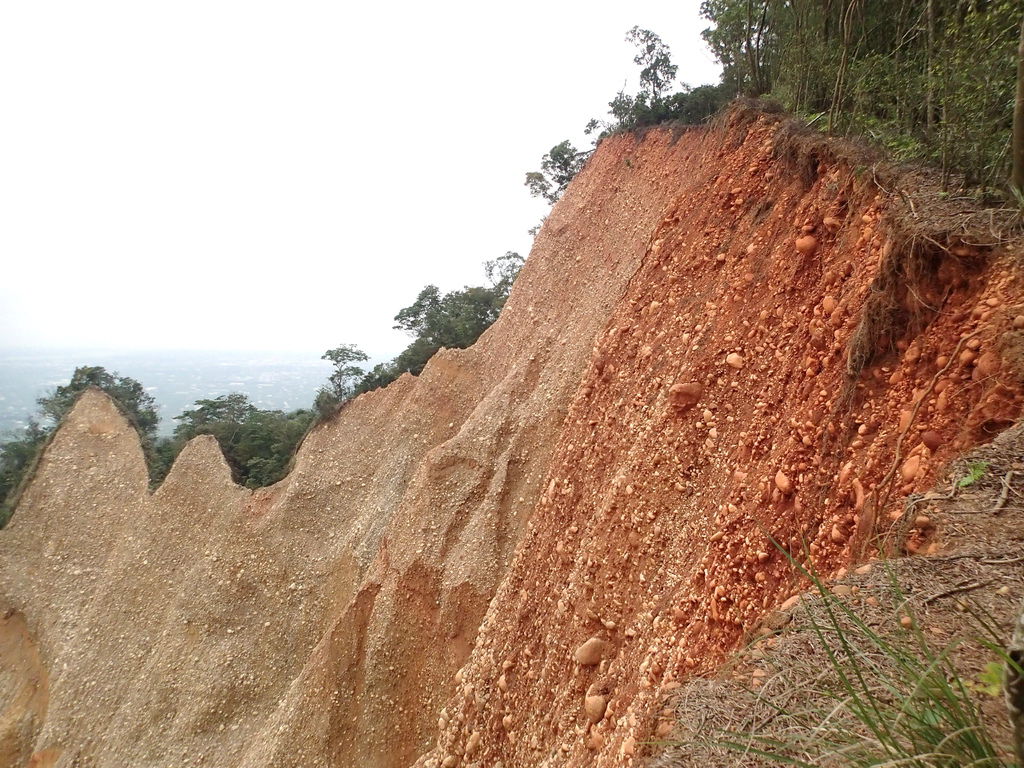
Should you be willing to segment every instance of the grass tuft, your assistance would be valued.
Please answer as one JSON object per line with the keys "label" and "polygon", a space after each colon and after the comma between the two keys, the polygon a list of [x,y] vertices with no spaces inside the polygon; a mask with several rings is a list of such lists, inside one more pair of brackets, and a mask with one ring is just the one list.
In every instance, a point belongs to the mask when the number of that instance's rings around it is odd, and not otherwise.
{"label": "grass tuft", "polygon": [[[749,705],[733,715],[728,727],[690,730],[691,740],[680,745],[677,754],[689,754],[694,760],[720,760],[722,765],[746,766],[787,765],[809,768],[829,767],[1004,768],[1015,764],[986,724],[979,703],[1002,685],[998,670],[1012,662],[983,616],[974,616],[981,637],[969,644],[953,640],[938,648],[928,641],[908,598],[890,573],[887,604],[893,606],[885,620],[864,618],[817,577],[794,561],[794,565],[812,582],[818,594],[804,595],[793,616],[803,622],[809,642],[802,653],[775,657],[766,673],[743,691]],[[960,675],[953,659],[958,653],[980,653],[993,655],[979,681]]]}

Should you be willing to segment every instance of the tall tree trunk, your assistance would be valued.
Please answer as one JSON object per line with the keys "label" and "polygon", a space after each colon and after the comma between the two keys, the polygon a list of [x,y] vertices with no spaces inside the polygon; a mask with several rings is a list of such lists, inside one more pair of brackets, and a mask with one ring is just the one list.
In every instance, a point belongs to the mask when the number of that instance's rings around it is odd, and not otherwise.
{"label": "tall tree trunk", "polygon": [[933,87],[933,75],[932,77],[935,24],[934,0],[928,0],[926,10],[927,35],[926,40],[926,96],[925,100],[926,118],[925,122],[926,128],[926,137],[930,143],[932,137],[934,120]]}
{"label": "tall tree trunk", "polygon": [[760,77],[757,57],[753,43],[753,0],[747,0],[746,6],[747,16],[747,20],[745,34],[745,49],[750,75],[749,95],[754,96],[760,95]]}
{"label": "tall tree trunk", "polygon": [[844,97],[845,80],[848,66],[849,50],[852,35],[853,13],[858,0],[850,0],[841,19],[841,31],[843,38],[842,54],[833,92],[832,103],[830,107],[827,130],[829,134],[833,132],[841,110],[841,103]]}
{"label": "tall tree trunk", "polygon": [[1012,145],[1012,165],[1011,184],[1013,188],[1019,192],[1024,193],[1024,17],[1022,19],[1019,45],[1018,48],[1017,85],[1014,114]]}

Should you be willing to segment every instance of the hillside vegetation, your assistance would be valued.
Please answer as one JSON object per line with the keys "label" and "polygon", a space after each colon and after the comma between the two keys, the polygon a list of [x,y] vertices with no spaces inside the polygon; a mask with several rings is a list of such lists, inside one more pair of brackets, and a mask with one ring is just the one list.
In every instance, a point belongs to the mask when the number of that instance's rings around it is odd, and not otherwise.
{"label": "hillside vegetation", "polygon": [[[995,192],[1024,204],[1024,103],[1018,121],[1016,151],[1012,147],[1017,86],[1024,86],[1024,32],[1024,12],[1018,0],[702,0],[699,13],[711,24],[702,35],[723,69],[720,83],[691,88],[671,60],[671,52],[654,31],[634,27],[626,36],[638,48],[634,61],[641,69],[639,91],[633,95],[621,90],[609,103],[608,119],[591,119],[584,132],[601,137],[667,122],[695,124],[707,121],[734,97],[767,97],[824,133],[862,138],[880,146],[896,161],[918,161],[940,168],[945,189],[975,189],[984,197]],[[526,184],[533,194],[554,202],[590,155],[566,140],[554,146],[542,159],[541,169],[527,174]]]}

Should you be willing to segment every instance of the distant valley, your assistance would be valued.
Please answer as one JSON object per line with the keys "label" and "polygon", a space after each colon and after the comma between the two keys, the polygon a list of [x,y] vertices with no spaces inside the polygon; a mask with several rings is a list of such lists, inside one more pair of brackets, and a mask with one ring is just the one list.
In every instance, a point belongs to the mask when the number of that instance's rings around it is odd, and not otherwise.
{"label": "distant valley", "polygon": [[332,366],[313,352],[187,351],[118,352],[79,350],[0,350],[0,436],[24,426],[28,417],[36,411],[36,398],[67,382],[77,365],[98,365],[140,381],[158,402],[161,421],[158,434],[169,435],[175,427],[174,418],[198,399],[210,398],[231,392],[243,392],[257,408],[289,411],[310,406],[317,391],[327,380]]}

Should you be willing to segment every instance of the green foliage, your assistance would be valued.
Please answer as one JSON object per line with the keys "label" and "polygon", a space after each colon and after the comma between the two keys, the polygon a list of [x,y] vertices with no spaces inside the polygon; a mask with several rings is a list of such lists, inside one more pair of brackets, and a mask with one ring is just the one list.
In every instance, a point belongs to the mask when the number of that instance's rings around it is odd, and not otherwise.
{"label": "green foliage", "polygon": [[677,92],[653,102],[643,93],[633,96],[620,92],[609,104],[609,113],[614,120],[607,122],[592,121],[588,126],[590,132],[598,131],[600,138],[617,132],[628,131],[669,122],[677,122],[690,125],[696,125],[707,121],[725,105],[732,94],[722,86],[706,85],[692,89],[685,85]]}
{"label": "green foliage", "polygon": [[804,114],[827,112],[823,126],[832,131],[869,136],[903,160],[924,160],[942,167],[950,181],[954,172],[963,174],[965,183],[987,187],[1000,186],[1007,175],[1021,6],[1017,0],[703,0],[700,13],[713,24],[702,34],[723,67],[722,84],[731,91],[755,96],[768,93],[789,110]]}
{"label": "green foliage", "polygon": [[556,202],[572,180],[585,164],[590,151],[578,151],[567,139],[551,148],[541,159],[541,171],[527,172],[525,184],[529,189],[532,196],[541,197],[551,203]]}
{"label": "green foliage", "polygon": [[74,404],[80,394],[90,387],[96,387],[104,391],[115,401],[144,437],[151,438],[155,432],[159,419],[154,398],[146,392],[141,383],[134,379],[107,372],[102,366],[83,366],[76,368],[69,383],[59,387],[49,394],[37,400],[41,416],[53,426],[59,423]]}
{"label": "green foliage", "polygon": [[351,397],[355,393],[357,381],[364,375],[365,371],[353,363],[368,361],[368,357],[363,351],[350,344],[343,344],[325,352],[321,359],[331,361],[335,368],[329,378],[330,387],[334,395],[339,401],[343,401]]}
{"label": "green foliage", "polygon": [[1005,665],[997,661],[989,661],[984,666],[973,685],[975,690],[989,697],[996,698],[1002,695],[1004,684],[1004,673]]}
{"label": "green foliage", "polygon": [[335,414],[340,407],[343,401],[336,395],[332,388],[326,387],[322,387],[315,396],[313,408],[315,415],[315,420],[318,422],[328,419]]}
{"label": "green foliage", "polygon": [[698,124],[706,121],[726,103],[734,92],[721,85],[704,85],[693,89],[683,83],[675,92],[669,92],[675,81],[678,69],[671,61],[671,51],[654,32],[634,26],[627,34],[626,40],[633,43],[639,50],[633,61],[642,68],[640,75],[640,91],[633,96],[621,90],[609,104],[610,121],[591,120],[584,131],[589,134],[597,131],[599,138],[616,132],[627,131],[668,122],[679,122],[687,124]]}
{"label": "green foliage", "polygon": [[18,434],[14,435],[0,446],[0,527],[6,524],[12,512],[15,494],[48,438],[50,432],[43,428],[35,420],[30,420],[28,426]]}
{"label": "green foliage", "polygon": [[174,419],[178,422],[172,438],[160,441],[157,446],[154,474],[160,481],[166,476],[175,458],[187,442],[198,435],[211,435],[216,438],[236,480],[251,488],[271,485],[284,477],[295,450],[313,420],[313,411],[299,410],[288,413],[277,410],[261,410],[252,405],[244,394],[232,393],[211,399],[196,400],[194,408],[188,409]]}
{"label": "green foliage", "polygon": [[[585,135],[597,135],[597,141],[613,133],[632,130],[668,122],[698,124],[707,121],[731,98],[735,90],[725,85],[703,85],[693,89],[684,84],[673,90],[679,68],[672,63],[670,49],[653,31],[634,26],[627,34],[626,39],[638,48],[633,62],[641,67],[639,92],[633,95],[621,90],[609,103],[609,120],[591,119],[584,128]],[[526,184],[534,196],[542,197],[551,203],[556,202],[574,177],[581,170],[592,151],[579,151],[567,140],[555,146],[541,160],[541,170],[526,173]]]}
{"label": "green foliage", "polygon": [[985,461],[976,461],[969,464],[968,469],[968,474],[958,480],[957,485],[958,488],[965,488],[973,485],[983,478],[989,467],[989,463]]}
{"label": "green foliage", "polygon": [[159,419],[154,398],[146,392],[141,383],[132,378],[109,372],[101,366],[82,366],[76,368],[68,384],[60,386],[37,400],[38,412],[21,432],[13,435],[0,446],[0,527],[6,523],[12,513],[18,491],[53,431],[70,410],[79,396],[90,387],[96,387],[107,393],[139,431],[147,458],[153,459],[153,439]]}
{"label": "green foliage", "polygon": [[407,371],[417,376],[432,356],[441,348],[464,348],[473,344],[479,337],[499,316],[524,261],[518,253],[510,251],[495,260],[486,262],[484,268],[490,286],[467,286],[460,290],[442,294],[436,286],[430,285],[423,289],[412,304],[400,310],[395,317],[395,328],[405,331],[414,337],[410,345],[390,363],[377,365],[360,379],[354,389],[356,394],[385,386]]}

